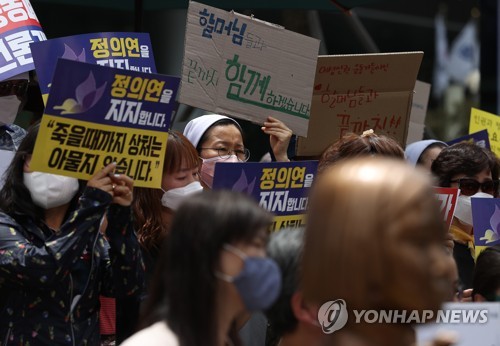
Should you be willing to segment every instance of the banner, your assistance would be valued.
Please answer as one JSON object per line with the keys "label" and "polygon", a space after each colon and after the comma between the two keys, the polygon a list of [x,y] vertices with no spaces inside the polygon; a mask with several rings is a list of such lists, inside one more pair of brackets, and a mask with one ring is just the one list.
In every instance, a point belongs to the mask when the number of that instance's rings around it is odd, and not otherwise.
{"label": "banner", "polygon": [[496,198],[471,198],[473,224],[475,248],[475,256],[477,257],[479,253],[489,246],[499,244],[500,242],[499,232],[500,228],[500,199]]}
{"label": "banner", "polygon": [[69,176],[87,180],[98,170],[110,163],[117,162],[116,174],[127,174],[135,180],[135,186],[160,188],[168,131],[172,114],[175,108],[175,99],[180,78],[100,66],[63,59],[59,59],[55,72],[53,83],[41,124],[31,163],[33,170]]}
{"label": "banner", "polygon": [[449,230],[452,222],[456,206],[457,199],[459,194],[459,189],[455,188],[435,187],[436,197],[440,203],[440,211],[443,216],[443,220],[446,225],[446,229]]}
{"label": "banner", "polygon": [[60,58],[82,62],[90,63],[117,68],[141,72],[156,73],[156,69],[149,33],[107,32],[102,33],[95,33],[70,36],[52,39],[46,41],[31,44],[31,48],[39,82],[40,87],[45,104],[46,103],[57,61]]}
{"label": "banner", "polygon": [[17,75],[35,69],[29,43],[47,40],[29,0],[12,0],[0,2],[0,82]]}
{"label": "banner", "polygon": [[480,110],[475,108],[471,108],[471,113],[469,127],[469,134],[477,132],[483,130],[487,130],[491,149],[497,156],[500,156],[500,131],[499,133],[500,125],[500,116]]}
{"label": "banner", "polygon": [[273,213],[275,217],[271,230],[279,230],[285,227],[297,227],[304,226],[306,222],[305,217],[308,201],[308,193],[317,171],[317,161],[296,161],[294,162],[247,163],[230,163],[218,162],[215,166],[213,189],[228,189],[248,194],[255,198],[261,207]]}
{"label": "banner", "polygon": [[412,143],[422,140],[424,136],[425,122],[427,112],[429,97],[430,95],[431,85],[417,80],[415,86],[414,94],[413,98],[409,121],[408,133],[406,141],[406,146]]}
{"label": "banner", "polygon": [[456,336],[458,342],[451,344],[454,346],[473,346],[500,345],[500,330],[498,326],[500,322],[500,304],[497,302],[465,302],[457,303],[445,302],[441,310],[437,311],[436,322],[416,325],[416,345],[435,345],[442,344],[435,341],[440,334],[450,334]]}
{"label": "banner", "polygon": [[485,148],[491,150],[490,143],[487,130],[483,130],[474,133],[457,138],[446,143],[450,146],[457,143],[466,142],[474,143],[479,146],[483,148]]}
{"label": "banner", "polygon": [[311,113],[307,138],[298,138],[297,156],[318,156],[331,144],[348,133],[362,134],[366,130],[373,129],[376,134],[382,134],[396,139],[403,147],[406,142],[409,118],[416,79],[424,52],[409,52],[407,53],[396,53],[326,56],[319,56],[316,72]]}
{"label": "banner", "polygon": [[210,111],[229,115],[261,124],[271,115],[283,122],[296,134],[306,137],[310,112],[314,75],[319,47],[319,41],[287,30],[279,26],[233,12],[228,12],[196,2],[190,1],[188,12],[185,46],[179,102]]}

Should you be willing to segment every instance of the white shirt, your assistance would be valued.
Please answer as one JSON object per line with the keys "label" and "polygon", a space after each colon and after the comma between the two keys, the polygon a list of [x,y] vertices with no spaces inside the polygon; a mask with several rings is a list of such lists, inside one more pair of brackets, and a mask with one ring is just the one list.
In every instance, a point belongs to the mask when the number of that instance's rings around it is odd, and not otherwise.
{"label": "white shirt", "polygon": [[130,337],[120,344],[122,346],[179,346],[179,342],[177,337],[168,326],[164,321],[160,321],[146,328],[141,330]]}

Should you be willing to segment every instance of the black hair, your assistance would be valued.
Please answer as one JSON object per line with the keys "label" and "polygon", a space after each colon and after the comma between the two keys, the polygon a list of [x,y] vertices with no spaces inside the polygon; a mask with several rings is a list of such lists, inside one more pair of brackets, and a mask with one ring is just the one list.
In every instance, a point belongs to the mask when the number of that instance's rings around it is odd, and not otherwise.
{"label": "black hair", "polygon": [[39,220],[43,218],[43,209],[34,204],[29,191],[25,185],[23,177],[25,158],[33,153],[37,135],[40,127],[40,123],[34,123],[28,130],[26,135],[22,141],[9,166],[5,172],[3,177],[4,181],[4,185],[0,191],[0,208],[7,214],[14,218],[21,216],[28,217],[35,220]]}
{"label": "black hair", "polygon": [[500,244],[498,244],[487,248],[478,255],[474,271],[472,284],[473,290],[473,294],[480,294],[489,301],[495,301],[496,292],[500,287]]}
{"label": "black hair", "polygon": [[167,236],[161,252],[145,311],[145,325],[161,320],[165,320],[178,338],[181,346],[215,345],[217,341],[216,298],[217,279],[215,273],[224,244],[240,241],[250,242],[264,229],[268,229],[272,221],[271,214],[258,206],[257,202],[245,195],[230,191],[205,191],[189,198],[180,207],[175,214],[170,232]]}
{"label": "black hair", "polygon": [[465,142],[458,143],[448,147],[445,147],[431,165],[431,170],[438,180],[438,185],[442,187],[450,187],[451,183],[452,177],[458,174],[465,174],[468,176],[473,176],[486,169],[490,169],[493,181],[499,179],[499,163],[496,155],[487,149],[481,147],[472,143]]}
{"label": "black hair", "polygon": [[240,132],[244,143],[244,135],[242,130],[239,124],[233,120],[231,119],[222,119],[215,122],[209,127],[207,128],[203,134],[198,142],[196,149],[199,154],[201,153],[201,148],[203,147],[202,143],[204,143],[207,139],[207,135],[211,129],[217,126],[225,126],[234,125]]}
{"label": "black hair", "polygon": [[298,323],[291,306],[291,299],[294,293],[298,290],[299,282],[299,268],[303,246],[304,229],[290,228],[288,229],[282,229],[278,232],[271,235],[267,248],[267,254],[279,265],[282,275],[282,285],[280,294],[274,304],[265,312],[268,319],[268,328],[266,336],[266,345],[277,345],[282,336],[287,333],[294,331]]}
{"label": "black hair", "polygon": [[[32,155],[40,126],[40,122],[35,122],[28,130],[26,135],[22,141],[9,166],[3,176],[4,184],[0,192],[0,209],[21,224],[25,218],[29,218],[39,225],[44,218],[44,209],[34,204],[29,191],[24,182],[24,166],[27,156]],[[73,210],[77,203],[79,193],[78,192],[70,203],[69,211]],[[83,182],[79,181],[80,189],[80,193],[84,186]]]}

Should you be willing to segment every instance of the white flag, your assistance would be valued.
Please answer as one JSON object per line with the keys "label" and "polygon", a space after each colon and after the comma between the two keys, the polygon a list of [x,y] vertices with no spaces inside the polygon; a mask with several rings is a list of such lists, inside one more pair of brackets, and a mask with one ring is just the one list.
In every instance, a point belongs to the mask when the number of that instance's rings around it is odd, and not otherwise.
{"label": "white flag", "polygon": [[449,85],[449,76],[447,71],[448,59],[448,45],[447,32],[444,17],[442,14],[437,14],[435,21],[435,61],[432,89],[433,96],[436,98],[440,98]]}
{"label": "white flag", "polygon": [[470,20],[454,41],[451,48],[449,59],[449,63],[447,67],[448,73],[452,81],[465,85],[468,77],[474,72],[479,69],[480,48],[477,33],[476,23],[474,20]]}

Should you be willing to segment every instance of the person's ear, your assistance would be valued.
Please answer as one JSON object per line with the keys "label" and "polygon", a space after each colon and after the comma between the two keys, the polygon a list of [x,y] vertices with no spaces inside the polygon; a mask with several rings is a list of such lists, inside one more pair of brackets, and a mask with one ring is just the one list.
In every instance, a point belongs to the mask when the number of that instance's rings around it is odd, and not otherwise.
{"label": "person's ear", "polygon": [[32,155],[26,155],[24,159],[23,172],[32,172],[30,168],[30,164],[32,157]]}
{"label": "person's ear", "polygon": [[319,325],[317,315],[318,307],[312,304],[307,303],[304,299],[302,292],[298,291],[292,295],[290,303],[294,315],[299,322],[304,322],[311,325]]}

